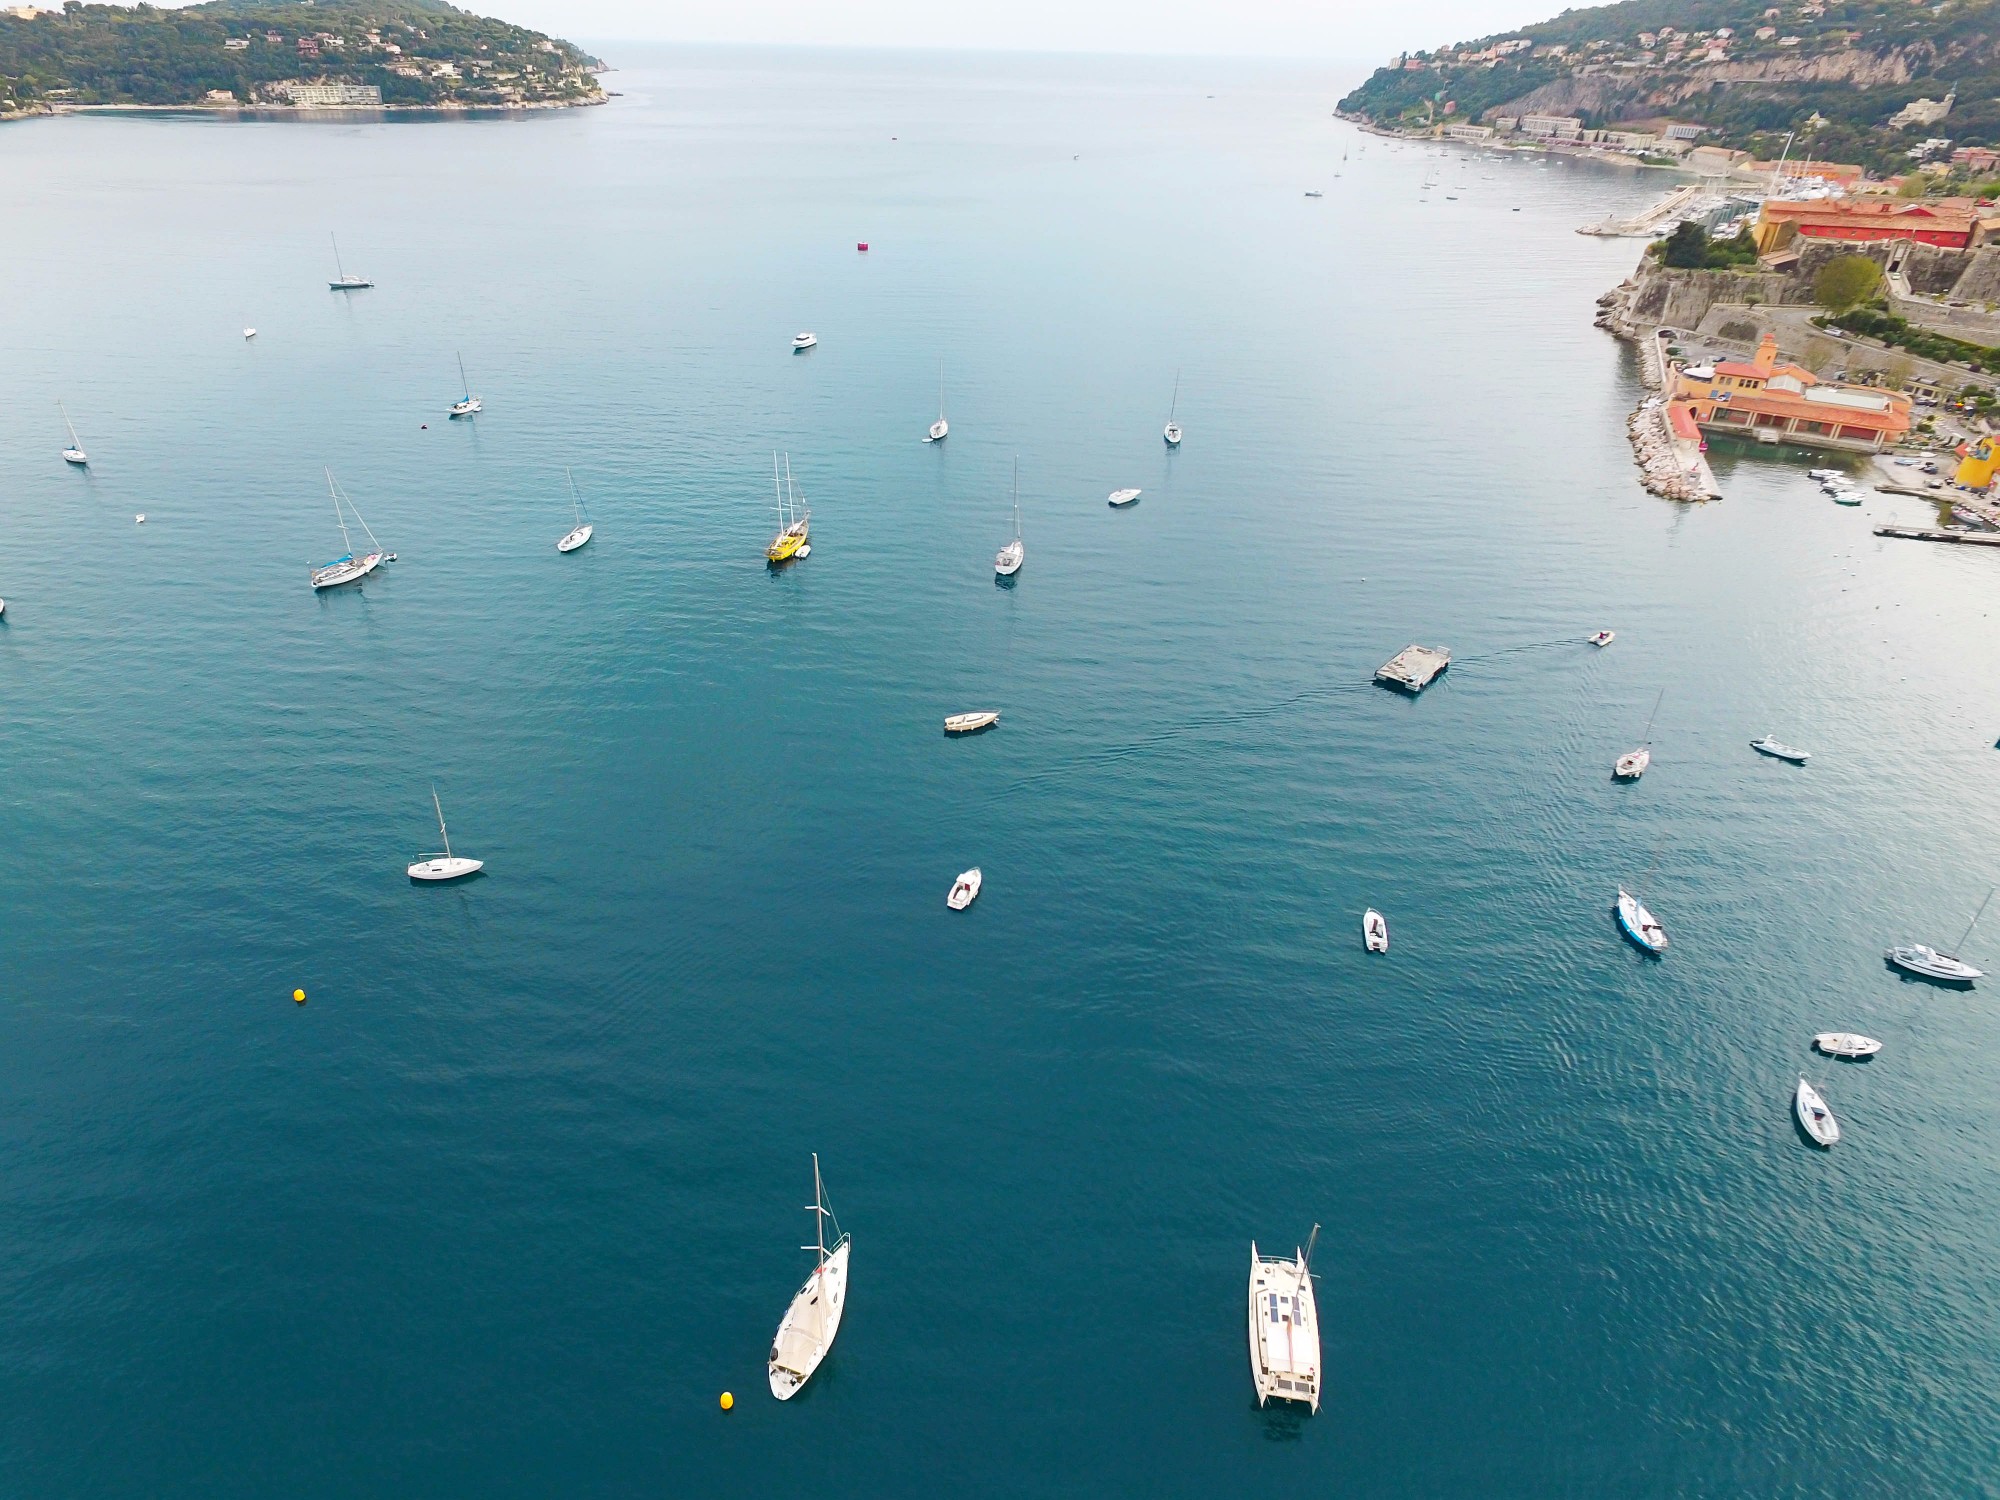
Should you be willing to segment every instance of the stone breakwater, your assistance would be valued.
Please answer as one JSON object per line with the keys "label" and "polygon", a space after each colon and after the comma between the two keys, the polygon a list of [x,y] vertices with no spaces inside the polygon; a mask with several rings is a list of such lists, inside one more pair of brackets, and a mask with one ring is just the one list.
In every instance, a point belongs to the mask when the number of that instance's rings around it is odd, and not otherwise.
{"label": "stone breakwater", "polygon": [[[1641,475],[1642,486],[1654,495],[1677,501],[1700,501],[1719,497],[1704,460],[1699,459],[1699,447],[1674,438],[1666,424],[1666,405],[1659,396],[1649,396],[1628,416],[1628,434]],[[1693,446],[1696,462],[1689,466],[1685,449]]]}

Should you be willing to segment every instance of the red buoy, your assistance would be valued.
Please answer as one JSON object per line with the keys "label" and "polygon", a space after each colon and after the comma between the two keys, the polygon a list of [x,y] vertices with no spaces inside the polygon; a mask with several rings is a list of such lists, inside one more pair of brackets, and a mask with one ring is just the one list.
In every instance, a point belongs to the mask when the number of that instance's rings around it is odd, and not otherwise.
{"label": "red buoy", "polygon": [[862,252],[866,252],[870,249],[868,242],[857,242],[857,251]]}

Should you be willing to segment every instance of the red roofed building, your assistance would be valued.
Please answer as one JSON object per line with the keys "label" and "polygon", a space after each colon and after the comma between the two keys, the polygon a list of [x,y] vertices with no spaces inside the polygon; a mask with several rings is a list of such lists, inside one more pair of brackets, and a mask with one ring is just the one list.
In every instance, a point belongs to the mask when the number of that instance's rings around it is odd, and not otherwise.
{"label": "red roofed building", "polygon": [[1671,422],[1683,411],[1698,427],[1822,447],[1879,450],[1905,437],[1912,427],[1912,399],[1898,392],[1825,382],[1801,366],[1778,363],[1775,338],[1766,334],[1753,362],[1725,361],[1710,367],[1695,365],[1676,370],[1669,395]]}
{"label": "red roofed building", "polygon": [[1981,243],[1983,227],[1974,200],[1824,199],[1799,201],[1765,200],[1753,232],[1760,252],[1771,252],[1794,232],[1800,237],[1860,242],[1909,240],[1949,249],[1969,249]]}

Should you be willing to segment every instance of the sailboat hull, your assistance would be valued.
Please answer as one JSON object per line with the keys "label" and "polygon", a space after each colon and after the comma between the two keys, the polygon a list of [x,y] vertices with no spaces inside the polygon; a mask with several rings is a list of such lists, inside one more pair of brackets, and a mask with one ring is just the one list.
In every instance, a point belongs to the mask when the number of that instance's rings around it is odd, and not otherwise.
{"label": "sailboat hull", "polygon": [[317,591],[360,581],[377,568],[384,559],[379,551],[357,558],[345,558],[313,572],[311,577],[312,587]]}
{"label": "sailboat hull", "polygon": [[479,872],[483,867],[483,861],[464,857],[438,856],[408,866],[408,875],[413,881],[443,882],[461,879]]}
{"label": "sailboat hull", "polygon": [[851,1237],[844,1235],[832,1253],[812,1272],[791,1303],[777,1330],[768,1362],[768,1380],[773,1397],[784,1402],[797,1393],[819,1368],[836,1338],[844,1310]]}
{"label": "sailboat hull", "polygon": [[590,541],[594,530],[592,525],[586,524],[576,528],[561,539],[557,545],[559,552],[566,553],[577,550]]}

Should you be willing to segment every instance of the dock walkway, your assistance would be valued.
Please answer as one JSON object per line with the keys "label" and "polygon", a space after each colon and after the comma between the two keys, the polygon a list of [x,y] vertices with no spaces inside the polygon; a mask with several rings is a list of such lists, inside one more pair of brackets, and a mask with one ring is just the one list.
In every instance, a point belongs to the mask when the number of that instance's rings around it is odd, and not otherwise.
{"label": "dock walkway", "polygon": [[2000,547],[2000,533],[1943,530],[1896,526],[1875,527],[1875,536],[1990,547]]}

